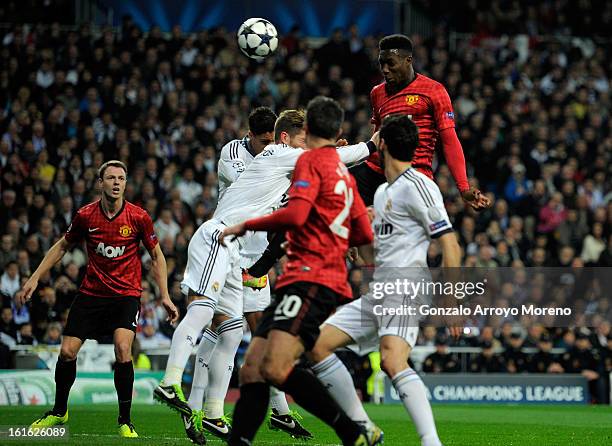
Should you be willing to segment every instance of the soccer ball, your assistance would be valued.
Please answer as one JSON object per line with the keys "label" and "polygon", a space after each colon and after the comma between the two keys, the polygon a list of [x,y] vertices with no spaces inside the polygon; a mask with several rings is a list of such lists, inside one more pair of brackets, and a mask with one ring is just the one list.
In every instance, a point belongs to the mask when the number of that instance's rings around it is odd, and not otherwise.
{"label": "soccer ball", "polygon": [[258,61],[262,60],[274,52],[278,45],[278,38],[277,31],[273,24],[267,20],[262,18],[250,18],[243,23],[239,28],[237,33],[239,49],[247,56]]}

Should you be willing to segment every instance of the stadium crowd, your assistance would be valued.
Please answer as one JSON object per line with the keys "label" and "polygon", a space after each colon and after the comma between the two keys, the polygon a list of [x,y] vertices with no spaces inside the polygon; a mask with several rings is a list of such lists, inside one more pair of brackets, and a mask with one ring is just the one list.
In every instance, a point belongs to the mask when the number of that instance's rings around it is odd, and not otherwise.
{"label": "stadium crowd", "polygon": [[[84,250],[76,248],[41,283],[30,307],[16,307],[11,299],[51,245],[64,233],[77,209],[97,197],[96,170],[104,161],[115,157],[130,166],[126,198],[148,210],[168,262],[170,293],[184,314],[185,302],[179,288],[189,240],[197,226],[212,216],[217,198],[216,158],[225,142],[246,135],[248,111],[262,104],[276,110],[301,107],[319,93],[337,98],[346,110],[344,137],[355,142],[370,138],[369,89],[381,80],[377,63],[377,36],[360,36],[357,26],[337,31],[320,47],[312,47],[296,27],[283,37],[279,51],[259,65],[240,54],[233,35],[220,27],[185,36],[177,25],[168,36],[155,27],[144,33],[127,17],[120,29],[95,30],[86,25],[68,32],[56,23],[31,27],[17,25],[3,31],[0,54],[0,288],[3,297],[0,318],[0,336],[5,345],[57,344],[86,262]],[[494,208],[477,214],[464,205],[440,154],[436,177],[464,251],[464,265],[485,267],[558,266],[612,266],[612,120],[609,115],[611,66],[609,47],[577,42],[510,37],[460,41],[451,53],[447,30],[440,25],[429,39],[413,36],[415,69],[445,84],[453,101],[458,132],[468,162],[468,176],[495,200]],[[562,347],[584,362],[559,359],[550,371],[592,371],[599,376],[612,370],[612,306],[603,286],[590,286],[575,324],[593,328],[549,330],[525,320],[503,325],[491,320],[473,321],[480,326],[458,344],[484,346],[482,357],[470,366],[473,371],[522,371],[538,365],[531,359],[521,366],[501,354],[486,357],[494,346]],[[168,343],[173,328],[166,324],[152,280],[144,275],[139,337],[143,347]],[[349,277],[356,293],[363,289],[363,276],[356,266]],[[436,329],[423,329],[419,344],[434,345]],[[508,298],[516,297],[517,291],[510,282],[499,287]],[[429,252],[433,264],[439,256],[435,243]]]}

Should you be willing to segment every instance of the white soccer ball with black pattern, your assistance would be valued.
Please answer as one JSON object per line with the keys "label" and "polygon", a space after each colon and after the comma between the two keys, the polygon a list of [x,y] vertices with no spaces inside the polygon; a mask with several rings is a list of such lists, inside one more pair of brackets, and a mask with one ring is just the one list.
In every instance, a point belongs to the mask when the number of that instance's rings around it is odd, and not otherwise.
{"label": "white soccer ball with black pattern", "polygon": [[239,48],[245,55],[253,59],[260,61],[274,52],[278,46],[278,34],[274,25],[267,20],[262,18],[250,18],[241,25],[237,33]]}

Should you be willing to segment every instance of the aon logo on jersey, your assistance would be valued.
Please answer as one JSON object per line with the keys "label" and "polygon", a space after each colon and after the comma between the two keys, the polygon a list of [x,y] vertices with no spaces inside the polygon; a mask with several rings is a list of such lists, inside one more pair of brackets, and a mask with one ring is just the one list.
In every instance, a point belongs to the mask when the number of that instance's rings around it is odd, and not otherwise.
{"label": "aon logo on jersey", "polygon": [[125,250],[125,246],[117,247],[110,246],[106,246],[104,243],[100,242],[96,249],[96,253],[104,257],[109,258],[115,258],[124,254]]}

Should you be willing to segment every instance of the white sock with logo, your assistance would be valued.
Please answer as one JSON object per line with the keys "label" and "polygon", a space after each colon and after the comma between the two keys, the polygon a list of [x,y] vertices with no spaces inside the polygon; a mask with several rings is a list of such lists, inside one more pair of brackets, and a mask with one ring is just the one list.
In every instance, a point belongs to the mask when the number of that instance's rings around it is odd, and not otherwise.
{"label": "white sock with logo", "polygon": [[198,347],[194,369],[194,374],[193,381],[188,401],[188,404],[192,410],[202,410],[203,401],[208,383],[208,369],[210,360],[216,346],[218,338],[217,333],[209,329],[206,329]]}
{"label": "white sock with logo", "polygon": [[243,318],[234,318],[225,321],[217,327],[218,341],[214,352],[214,356],[210,362],[209,367],[209,384],[204,405],[204,410],[206,418],[213,419],[221,418],[223,415],[224,401],[232,374],[234,365],[234,359],[238,348],[242,339],[243,331]]}
{"label": "white sock with logo", "polygon": [[392,379],[392,383],[405,407],[412,419],[421,440],[421,446],[440,446],[442,445],[438,436],[430,403],[427,397],[425,386],[419,375],[410,367],[395,375]]}
{"label": "white sock with logo", "polygon": [[171,385],[180,384],[182,380],[183,371],[197,341],[198,336],[204,328],[209,325],[213,317],[215,304],[209,299],[200,299],[193,302],[189,305],[185,316],[176,329],[173,335],[170,351],[163,380],[164,385]]}
{"label": "white sock with logo", "polygon": [[322,382],[338,404],[351,419],[367,428],[373,425],[366,412],[356,392],[352,378],[348,370],[342,361],[334,354],[332,354],[311,368],[313,369],[318,379]]}
{"label": "white sock with logo", "polygon": [[277,411],[278,415],[288,415],[290,412],[285,393],[279,390],[273,386],[270,386],[270,406]]}

